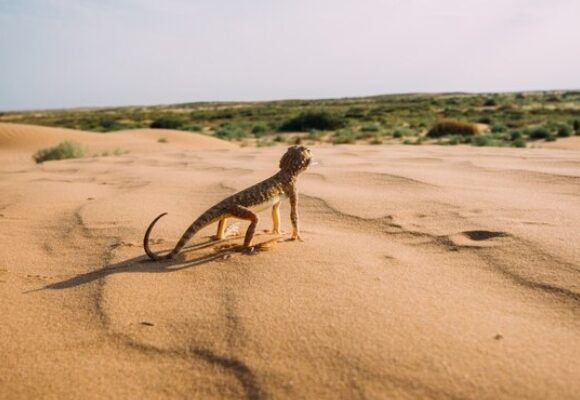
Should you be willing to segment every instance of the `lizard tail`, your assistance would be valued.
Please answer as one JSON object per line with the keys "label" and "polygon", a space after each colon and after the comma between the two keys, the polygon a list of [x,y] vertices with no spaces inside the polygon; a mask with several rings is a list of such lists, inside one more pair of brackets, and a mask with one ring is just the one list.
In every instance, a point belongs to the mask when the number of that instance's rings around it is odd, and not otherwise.
{"label": "lizard tail", "polygon": [[149,237],[153,227],[157,221],[167,214],[166,212],[156,217],[151,223],[147,229],[145,234],[143,243],[145,252],[151,259],[155,261],[168,260],[174,258],[191,238],[204,224],[200,223],[200,221],[195,221],[183,234],[179,241],[171,252],[165,255],[161,256],[156,254],[150,249],[149,244]]}
{"label": "lizard tail", "polygon": [[160,256],[156,254],[150,249],[149,244],[149,237],[153,227],[157,221],[167,214],[166,212],[161,214],[153,220],[147,229],[145,234],[143,243],[146,254],[153,260],[157,261],[169,259],[171,258],[171,253],[164,256]]}

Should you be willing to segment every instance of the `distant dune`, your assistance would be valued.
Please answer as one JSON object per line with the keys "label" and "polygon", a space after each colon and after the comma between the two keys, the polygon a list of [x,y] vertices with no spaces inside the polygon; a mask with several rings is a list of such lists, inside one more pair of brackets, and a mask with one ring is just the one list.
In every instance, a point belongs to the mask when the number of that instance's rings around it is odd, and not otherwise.
{"label": "distant dune", "polygon": [[[105,134],[0,123],[0,312],[0,399],[51,398],[68,399],[163,398],[437,399],[462,398],[509,399],[577,399],[580,392],[580,237],[580,155],[577,138],[557,140],[569,149],[533,148],[526,149],[455,146],[316,146],[312,149],[318,164],[299,178],[302,242],[279,241],[265,230],[271,227],[269,210],[262,212],[256,243],[268,243],[255,255],[243,255],[230,246],[243,240],[239,235],[218,243],[209,241],[215,227],[206,229],[193,239],[180,261],[153,264],[143,257],[142,240],[146,226],[159,212],[169,212],[152,233],[152,246],[157,252],[171,247],[193,219],[215,202],[276,172],[279,159],[287,147],[247,148],[195,133],[146,129]],[[33,164],[32,153],[66,139],[76,141],[90,149],[86,158]],[[289,232],[288,204],[282,206],[283,228]],[[243,233],[247,224],[240,222],[238,230]],[[118,147],[124,154],[109,155]]]}

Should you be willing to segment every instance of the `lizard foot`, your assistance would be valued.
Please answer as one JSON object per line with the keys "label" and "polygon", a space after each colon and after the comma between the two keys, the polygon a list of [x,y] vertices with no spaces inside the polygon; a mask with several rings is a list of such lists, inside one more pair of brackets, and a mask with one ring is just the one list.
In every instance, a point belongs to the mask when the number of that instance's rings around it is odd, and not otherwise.
{"label": "lizard foot", "polygon": [[242,253],[248,255],[253,255],[257,254],[256,247],[254,246],[243,246],[241,250]]}

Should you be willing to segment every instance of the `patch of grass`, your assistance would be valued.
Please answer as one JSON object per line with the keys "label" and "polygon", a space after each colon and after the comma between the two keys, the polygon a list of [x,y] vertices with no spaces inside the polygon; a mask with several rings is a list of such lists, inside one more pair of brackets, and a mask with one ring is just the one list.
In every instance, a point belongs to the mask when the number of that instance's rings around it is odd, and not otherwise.
{"label": "patch of grass", "polygon": [[475,125],[468,122],[454,119],[444,119],[436,122],[427,133],[427,136],[431,138],[437,138],[449,135],[473,136],[478,133],[477,127]]}
{"label": "patch of grass", "polygon": [[492,138],[486,135],[479,135],[481,136],[476,136],[472,137],[471,141],[471,145],[480,147],[487,146],[491,146],[492,144]]}
{"label": "patch of grass", "polygon": [[356,142],[360,138],[359,133],[349,129],[343,129],[335,132],[331,139],[331,143],[335,145],[342,144],[352,144]]}
{"label": "patch of grass", "polygon": [[375,136],[369,143],[369,144],[374,145],[379,145],[383,143],[382,138],[379,136]]}
{"label": "patch of grass", "polygon": [[524,148],[527,146],[527,142],[521,137],[515,139],[511,142],[511,146],[519,148]]}
{"label": "patch of grass", "polygon": [[181,125],[180,129],[185,131],[194,132],[202,132],[204,127],[198,124],[186,124],[182,126]]}
{"label": "patch of grass", "polygon": [[267,138],[261,138],[256,142],[256,146],[259,147],[268,147],[276,145],[274,144],[276,143],[272,140]]}
{"label": "patch of grass", "polygon": [[513,141],[523,138],[523,135],[521,131],[517,130],[514,130],[509,132],[511,142],[512,141]]}
{"label": "patch of grass", "polygon": [[407,128],[397,128],[393,131],[392,136],[395,138],[401,138],[414,135],[415,132],[411,129]]}
{"label": "patch of grass", "polygon": [[158,139],[157,142],[160,143],[168,143],[168,140],[166,138],[162,137]]}
{"label": "patch of grass", "polygon": [[74,142],[70,141],[64,141],[53,147],[39,150],[32,156],[36,163],[41,163],[46,161],[67,159],[82,158],[85,153],[82,147],[78,144]]}
{"label": "patch of grass", "polygon": [[506,127],[504,124],[498,123],[493,123],[491,127],[491,132],[504,132],[506,131]]}
{"label": "patch of grass", "polygon": [[254,136],[258,138],[263,136],[269,131],[269,127],[267,124],[263,123],[259,123],[259,124],[254,125],[251,130],[251,133],[255,135]]}
{"label": "patch of grass", "polygon": [[378,124],[364,124],[360,129],[360,131],[365,132],[378,132],[381,130],[381,126]]}
{"label": "patch of grass", "polygon": [[224,124],[218,128],[215,132],[215,136],[221,139],[230,140],[241,140],[248,137],[248,132],[240,126],[236,126],[231,124]]}

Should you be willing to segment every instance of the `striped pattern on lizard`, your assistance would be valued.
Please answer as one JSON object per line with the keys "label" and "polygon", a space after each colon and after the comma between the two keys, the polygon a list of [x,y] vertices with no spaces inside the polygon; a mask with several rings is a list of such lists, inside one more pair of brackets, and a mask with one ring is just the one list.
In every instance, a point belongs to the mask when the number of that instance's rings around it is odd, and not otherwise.
{"label": "striped pattern on lizard", "polygon": [[297,179],[298,175],[306,170],[310,164],[312,157],[311,151],[303,146],[297,145],[288,148],[287,152],[283,155],[279,163],[280,171],[271,177],[253,186],[232,195],[210,208],[198,217],[185,231],[174,248],[168,254],[161,256],[153,252],[149,246],[149,237],[153,227],[158,220],[168,213],[163,213],[154,219],[147,229],[144,238],[144,250],[151,259],[156,261],[172,259],[181,251],[186,244],[198,231],[214,222],[218,222],[216,239],[223,240],[227,217],[251,221],[246,233],[243,246],[248,252],[253,250],[251,244],[259,219],[256,213],[272,206],[273,233],[280,234],[280,218],[279,207],[282,200],[289,198],[291,209],[290,216],[293,229],[291,240],[301,240],[299,228]]}

